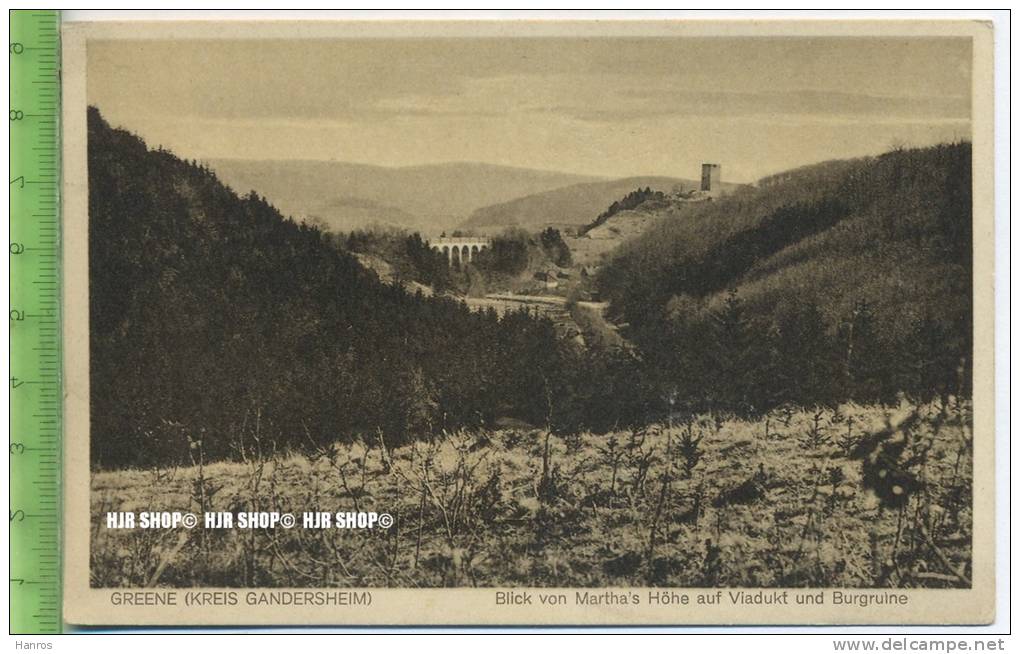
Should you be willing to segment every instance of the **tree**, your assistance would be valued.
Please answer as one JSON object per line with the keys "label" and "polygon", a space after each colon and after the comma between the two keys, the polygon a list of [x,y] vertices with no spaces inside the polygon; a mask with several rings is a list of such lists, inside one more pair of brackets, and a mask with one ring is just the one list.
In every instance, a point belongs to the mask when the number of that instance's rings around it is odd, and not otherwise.
{"label": "tree", "polygon": [[877,332],[872,309],[867,300],[857,300],[850,314],[840,327],[840,334],[844,352],[843,365],[843,372],[845,387],[844,396],[864,402],[877,400],[883,397],[883,382],[886,363]]}
{"label": "tree", "polygon": [[833,367],[834,353],[833,342],[827,331],[823,315],[817,305],[808,299],[796,299],[777,307],[770,333],[770,359],[768,367],[763,376],[767,381],[762,388],[765,403],[773,406],[788,402],[807,404],[820,403],[829,403],[839,396],[839,389],[834,382],[837,378]]}
{"label": "tree", "polygon": [[747,314],[736,289],[730,289],[721,307],[710,314],[711,336],[709,349],[713,370],[709,371],[710,387],[714,397],[709,399],[719,407],[740,413],[752,411],[754,407],[755,391],[759,383],[765,350],[761,336],[752,320]]}
{"label": "tree", "polygon": [[572,258],[570,249],[563,239],[559,230],[552,227],[548,227],[540,233],[540,243],[547,257],[560,267],[566,267],[570,266],[572,262]]}

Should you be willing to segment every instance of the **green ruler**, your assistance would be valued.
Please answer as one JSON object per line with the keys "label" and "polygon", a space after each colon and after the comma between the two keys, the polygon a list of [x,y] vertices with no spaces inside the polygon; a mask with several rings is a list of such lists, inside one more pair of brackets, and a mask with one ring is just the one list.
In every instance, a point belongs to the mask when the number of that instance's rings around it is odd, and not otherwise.
{"label": "green ruler", "polygon": [[10,502],[10,632],[14,634],[61,633],[61,433],[62,416],[60,300],[60,64],[59,12],[55,11],[17,10],[9,12],[10,30],[9,56],[10,70],[10,221],[9,225],[10,319],[10,425],[9,442]]}

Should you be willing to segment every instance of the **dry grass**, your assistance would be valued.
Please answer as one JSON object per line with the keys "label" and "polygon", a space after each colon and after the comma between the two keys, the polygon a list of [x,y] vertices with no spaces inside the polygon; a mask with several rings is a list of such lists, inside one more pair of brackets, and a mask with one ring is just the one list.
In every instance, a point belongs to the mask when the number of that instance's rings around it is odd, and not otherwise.
{"label": "dry grass", "polygon": [[[957,587],[969,585],[971,530],[971,455],[968,405],[950,401],[949,405],[895,408],[845,406],[837,410],[779,411],[758,422],[703,417],[693,422],[604,435],[550,436],[544,432],[463,433],[390,451],[361,444],[337,445],[312,457],[297,454],[171,470],[134,470],[95,473],[92,482],[92,582],[94,586],[317,586],[346,587],[527,586],[698,586]],[[103,515],[109,510],[278,511],[299,514],[299,527],[273,530],[107,530]],[[386,511],[397,523],[387,530],[307,530],[300,527],[301,511]],[[884,462],[917,481],[882,502],[861,475],[873,441],[881,454],[867,465]],[[883,441],[905,444],[881,450]]]}

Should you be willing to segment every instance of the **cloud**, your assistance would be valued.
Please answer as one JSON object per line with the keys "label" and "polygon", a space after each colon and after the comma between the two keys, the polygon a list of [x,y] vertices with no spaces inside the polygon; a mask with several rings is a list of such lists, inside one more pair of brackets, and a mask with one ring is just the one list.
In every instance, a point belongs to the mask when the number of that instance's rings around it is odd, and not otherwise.
{"label": "cloud", "polygon": [[635,117],[663,115],[745,115],[752,112],[795,114],[887,115],[938,118],[969,118],[969,41],[958,39],[614,39],[552,39],[449,39],[248,41],[129,41],[89,43],[89,95],[94,103],[130,105],[139,114],[161,113],[225,118],[375,120],[401,116],[456,115],[478,117],[529,111],[557,111],[584,120],[631,120]]}
{"label": "cloud", "polygon": [[700,156],[726,160],[728,172],[745,166],[747,177],[808,161],[878,152],[894,139],[918,144],[970,132],[970,40],[961,39],[750,38],[498,39],[374,39],[273,41],[269,40],[88,42],[88,95],[109,119],[151,141],[199,157],[342,159],[387,165],[449,161],[486,161],[535,168],[553,168],[610,176],[694,169]]}
{"label": "cloud", "polygon": [[628,94],[617,93],[594,105],[573,103],[544,108],[540,111],[566,115],[578,120],[607,123],[627,122],[652,118],[678,118],[687,117],[710,118],[801,118],[807,120],[837,120],[847,122],[965,122],[970,120],[970,98],[955,96],[894,97],[827,91],[801,90],[777,92],[703,91],[661,89],[657,90],[637,89]]}
{"label": "cloud", "polygon": [[543,115],[570,120],[610,125],[669,118],[740,119],[744,118],[877,123],[919,122],[924,123],[958,123],[970,120],[970,98],[958,95],[879,95],[830,90],[802,89],[755,91],[713,88],[705,89],[679,88],[669,81],[646,75],[549,75],[528,74],[497,76],[464,81],[455,91],[409,94],[381,99],[364,109],[363,118],[460,116],[466,118],[492,118],[525,114]]}

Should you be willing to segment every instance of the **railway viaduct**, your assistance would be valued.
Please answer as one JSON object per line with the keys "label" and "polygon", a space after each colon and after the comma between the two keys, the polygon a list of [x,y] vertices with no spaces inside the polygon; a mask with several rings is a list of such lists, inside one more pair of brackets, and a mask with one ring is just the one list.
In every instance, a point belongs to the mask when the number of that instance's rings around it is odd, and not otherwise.
{"label": "railway viaduct", "polygon": [[441,252],[446,255],[450,264],[456,263],[470,263],[479,252],[491,246],[491,239],[480,237],[439,237],[430,239],[429,244],[433,249]]}

